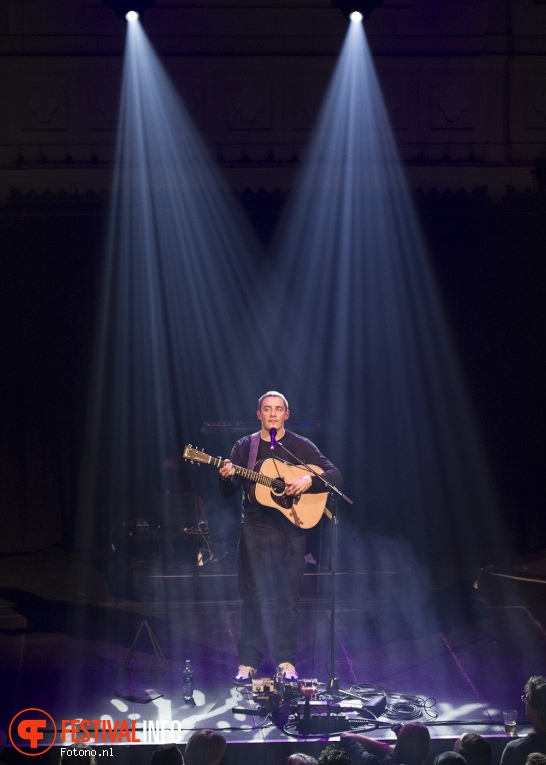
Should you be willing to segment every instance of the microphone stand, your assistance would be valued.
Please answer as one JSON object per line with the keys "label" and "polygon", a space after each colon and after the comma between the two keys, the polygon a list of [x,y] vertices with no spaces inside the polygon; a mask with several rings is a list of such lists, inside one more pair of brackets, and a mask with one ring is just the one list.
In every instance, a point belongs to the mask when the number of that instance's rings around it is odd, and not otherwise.
{"label": "microphone stand", "polygon": [[331,494],[336,494],[343,499],[349,504],[354,504],[354,502],[339,489],[324,478],[322,474],[316,472],[312,467],[288,450],[281,441],[275,441],[271,448],[272,453],[274,446],[278,446],[282,448],[284,452],[288,454],[296,463],[304,467],[316,477],[320,479],[327,489]]}
{"label": "microphone stand", "polygon": [[339,690],[339,680],[335,675],[335,628],[336,606],[336,584],[337,562],[337,527],[338,523],[336,501],[338,496],[351,505],[355,503],[337,487],[332,484],[305,462],[297,457],[280,442],[275,440],[276,431],[272,435],[271,451],[273,452],[274,446],[278,446],[296,462],[322,481],[329,493],[331,511],[326,508],[325,512],[332,522],[331,531],[331,583],[330,622],[330,677],[326,690],[331,694],[337,694]]}

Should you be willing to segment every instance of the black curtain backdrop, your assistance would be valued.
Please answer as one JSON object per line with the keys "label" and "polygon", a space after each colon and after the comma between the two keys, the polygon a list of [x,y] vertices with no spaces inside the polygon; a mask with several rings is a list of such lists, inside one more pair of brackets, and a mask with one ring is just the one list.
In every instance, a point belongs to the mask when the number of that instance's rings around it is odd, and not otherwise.
{"label": "black curtain backdrop", "polygon": [[[58,543],[73,544],[74,517],[92,359],[94,326],[106,225],[107,200],[102,195],[15,195],[0,212],[0,287],[2,294],[2,423],[0,439],[0,497],[2,512],[1,555],[28,552]],[[545,333],[546,263],[546,201],[536,195],[509,195],[501,205],[492,205],[485,194],[431,194],[418,194],[416,200],[435,269],[502,500],[502,507],[512,530],[515,550],[546,545],[546,525],[543,508],[546,447],[544,392],[546,388]],[[281,192],[246,192],[240,197],[263,242],[269,241],[282,205]]]}
{"label": "black curtain backdrop", "polygon": [[0,536],[0,554],[27,552],[47,547],[62,540],[70,541],[74,519],[78,465],[80,459],[91,357],[94,314],[105,218],[94,214],[74,215],[68,209],[35,209],[37,199],[25,209],[5,209],[0,212],[0,281],[2,296],[3,369],[1,398],[3,414],[0,441],[0,492],[2,512],[2,532]]}

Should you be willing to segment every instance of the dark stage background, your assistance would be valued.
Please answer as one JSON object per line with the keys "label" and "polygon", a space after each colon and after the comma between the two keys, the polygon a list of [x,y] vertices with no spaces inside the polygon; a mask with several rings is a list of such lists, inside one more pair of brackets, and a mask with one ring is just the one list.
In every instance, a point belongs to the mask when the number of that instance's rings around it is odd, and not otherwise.
{"label": "dark stage background", "polygon": [[[107,199],[90,192],[85,195],[14,195],[0,212],[1,272],[3,346],[1,456],[0,475],[3,519],[0,554],[34,551],[59,542],[74,547],[77,492],[93,347],[93,339],[106,224]],[[493,204],[485,194],[417,194],[416,203],[469,387],[511,535],[514,554],[546,545],[546,526],[543,507],[546,443],[544,432],[546,263],[543,251],[546,238],[546,202],[539,194],[507,195],[502,203]],[[240,198],[263,243],[270,241],[284,198],[280,192],[246,192]],[[196,412],[195,432],[207,416],[207,401]],[[366,515],[366,526],[381,530],[382,519]],[[350,476],[353,488],[359,476]],[[186,442],[193,434],[180,434]]]}

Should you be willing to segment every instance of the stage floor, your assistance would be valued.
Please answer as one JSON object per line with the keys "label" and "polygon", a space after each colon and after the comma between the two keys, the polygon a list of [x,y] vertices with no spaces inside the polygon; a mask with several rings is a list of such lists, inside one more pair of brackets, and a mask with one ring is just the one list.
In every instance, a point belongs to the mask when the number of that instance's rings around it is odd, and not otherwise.
{"label": "stage floor", "polygon": [[[29,555],[0,558],[0,686],[2,690],[1,728],[7,729],[14,715],[29,707],[43,709],[56,720],[103,719],[134,721],[137,730],[155,723],[176,721],[173,736],[185,742],[196,728],[220,728],[230,744],[225,762],[242,761],[234,745],[269,742],[283,745],[281,760],[288,751],[316,750],[313,739],[336,739],[336,730],[328,735],[316,717],[317,736],[307,734],[303,720],[289,722],[267,692],[258,700],[249,688],[237,688],[233,682],[241,603],[233,596],[234,572],[212,566],[170,574],[168,591],[165,578],[150,570],[150,578],[159,578],[162,597],[141,599],[149,594],[141,587],[140,600],[117,600],[108,592],[105,573],[91,561],[55,548]],[[450,748],[449,742],[468,729],[494,738],[497,749],[504,744],[502,710],[516,708],[519,716],[518,734],[529,731],[520,699],[525,681],[533,674],[543,674],[546,651],[546,610],[538,605],[491,605],[480,600],[469,576],[431,579],[386,569],[338,574],[334,618],[334,668],[345,696],[366,689],[376,697],[385,694],[394,714],[400,711],[399,703],[416,709],[416,719],[429,724],[440,751]],[[309,571],[300,626],[299,676],[326,684],[330,678],[332,617],[328,587],[331,578]],[[183,702],[182,669],[188,657],[194,667],[194,705]],[[379,728],[367,734],[380,738],[395,738],[389,727],[393,719],[381,715]],[[267,656],[259,674],[270,679],[274,668]],[[15,762],[17,754],[8,748],[3,755],[5,762]],[[234,713],[234,708],[257,709],[256,713]],[[155,743],[151,732],[145,743]],[[276,619],[271,602],[270,619]],[[158,656],[149,635],[155,638]]]}

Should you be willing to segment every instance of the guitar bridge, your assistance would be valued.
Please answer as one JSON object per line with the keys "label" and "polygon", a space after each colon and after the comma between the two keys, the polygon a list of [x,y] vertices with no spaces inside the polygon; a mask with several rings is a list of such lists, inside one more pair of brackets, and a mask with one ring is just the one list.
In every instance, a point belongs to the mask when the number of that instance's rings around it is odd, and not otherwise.
{"label": "guitar bridge", "polygon": [[285,509],[289,509],[293,506],[294,502],[294,498],[288,496],[284,494],[278,495],[271,493],[271,500],[277,505]]}

